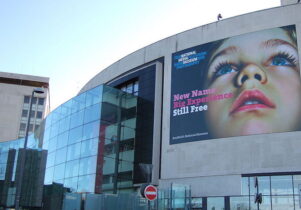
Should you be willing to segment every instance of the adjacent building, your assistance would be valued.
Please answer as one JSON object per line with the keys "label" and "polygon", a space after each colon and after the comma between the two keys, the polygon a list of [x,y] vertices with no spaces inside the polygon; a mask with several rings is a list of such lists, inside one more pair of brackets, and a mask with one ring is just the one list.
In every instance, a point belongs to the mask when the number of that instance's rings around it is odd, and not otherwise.
{"label": "adjacent building", "polygon": [[29,132],[31,133],[38,129],[44,117],[49,111],[48,101],[49,91],[48,92],[49,84],[49,78],[45,77],[41,77],[29,75],[18,74],[12,73],[0,72],[0,94],[1,98],[0,105],[0,116],[1,120],[0,125],[0,142],[5,141],[11,140],[19,138],[24,137],[27,124],[27,120],[29,115],[29,106],[32,92],[33,88],[41,87],[45,89],[45,93],[41,95],[33,97],[33,108],[31,114],[31,121],[29,127]]}

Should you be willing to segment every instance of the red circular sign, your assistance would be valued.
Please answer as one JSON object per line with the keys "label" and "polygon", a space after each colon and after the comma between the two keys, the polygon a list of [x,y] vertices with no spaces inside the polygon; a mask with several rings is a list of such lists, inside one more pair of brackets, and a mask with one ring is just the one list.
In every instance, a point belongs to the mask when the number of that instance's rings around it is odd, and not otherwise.
{"label": "red circular sign", "polygon": [[144,194],[145,198],[146,198],[151,201],[155,200],[157,197],[157,189],[156,187],[152,185],[147,185],[149,186],[146,186],[144,190]]}

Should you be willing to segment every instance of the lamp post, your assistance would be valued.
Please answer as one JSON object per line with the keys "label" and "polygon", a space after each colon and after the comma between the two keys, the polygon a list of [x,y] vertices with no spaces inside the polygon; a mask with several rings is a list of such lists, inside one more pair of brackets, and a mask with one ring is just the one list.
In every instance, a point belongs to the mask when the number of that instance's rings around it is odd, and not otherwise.
{"label": "lamp post", "polygon": [[[30,101],[30,105],[28,119],[26,129],[24,144],[23,148],[23,152],[24,154],[19,154],[20,156],[20,165],[19,175],[16,180],[16,178],[15,177],[15,182],[17,181],[16,195],[15,198],[15,209],[18,210],[20,209],[20,203],[22,184],[22,178],[23,178],[26,156],[25,158],[28,139],[29,128],[31,116],[32,108],[34,93],[41,94],[45,93],[44,92],[44,89],[40,88],[37,88],[33,89]],[[19,152],[20,153],[20,149]]]}

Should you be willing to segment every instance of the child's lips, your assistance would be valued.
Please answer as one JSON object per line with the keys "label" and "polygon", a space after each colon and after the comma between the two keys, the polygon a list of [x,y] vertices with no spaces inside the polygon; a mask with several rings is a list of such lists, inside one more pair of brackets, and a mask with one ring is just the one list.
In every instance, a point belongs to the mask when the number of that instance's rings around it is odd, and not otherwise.
{"label": "child's lips", "polygon": [[251,111],[261,109],[272,109],[276,107],[274,103],[263,93],[259,90],[245,90],[239,95],[232,105],[230,111],[230,115],[238,112],[247,111]]}

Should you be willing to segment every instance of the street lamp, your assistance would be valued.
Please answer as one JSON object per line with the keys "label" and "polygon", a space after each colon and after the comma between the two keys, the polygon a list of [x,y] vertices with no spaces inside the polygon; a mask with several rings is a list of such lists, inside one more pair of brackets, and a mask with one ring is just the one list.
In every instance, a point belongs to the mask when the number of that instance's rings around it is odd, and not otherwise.
{"label": "street lamp", "polygon": [[[18,178],[19,179],[15,179],[15,183],[18,180],[17,189],[16,187],[15,205],[15,209],[18,210],[20,209],[20,200],[21,196],[22,180],[24,171],[25,159],[26,152],[28,139],[29,128],[31,116],[32,108],[34,93],[41,94],[45,93],[43,88],[36,88],[34,89],[33,89],[31,97],[30,102],[29,114],[26,128],[25,139],[23,148],[23,156],[21,153],[20,156],[21,160],[20,161],[20,170]],[[20,153],[20,149],[19,152]]]}

